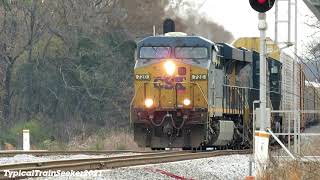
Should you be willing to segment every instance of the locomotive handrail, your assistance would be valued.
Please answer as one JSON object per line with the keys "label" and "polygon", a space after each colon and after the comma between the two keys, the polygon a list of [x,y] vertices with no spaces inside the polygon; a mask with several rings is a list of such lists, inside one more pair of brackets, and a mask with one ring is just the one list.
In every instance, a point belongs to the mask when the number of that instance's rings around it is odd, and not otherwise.
{"label": "locomotive handrail", "polygon": [[242,89],[246,89],[255,90],[259,91],[260,89],[248,87],[238,86],[231,85],[225,84],[223,84],[223,86],[228,87],[232,87]]}
{"label": "locomotive handrail", "polygon": [[[144,89],[146,86],[145,85],[148,84],[162,84],[159,82],[146,82],[144,83]],[[161,105],[161,100],[160,102],[161,98],[161,88],[159,88],[159,103],[158,101],[159,105],[160,107]],[[144,100],[146,97],[146,90],[144,93]]]}
{"label": "locomotive handrail", "polygon": [[[129,116],[129,121],[131,127],[132,121],[132,107],[138,91],[139,91],[142,86],[142,84],[140,84],[139,83],[137,90],[136,89],[134,95],[130,104],[129,111],[130,109]],[[144,84],[143,82],[143,85],[145,88],[145,84],[160,84],[160,82],[146,82]],[[159,90],[160,92],[159,97],[161,94],[161,89]],[[160,104],[160,99],[162,98],[159,98],[159,106]],[[145,97],[144,98],[145,100]]]}
{"label": "locomotive handrail", "polygon": [[[181,84],[193,84],[197,85],[197,86],[199,89],[208,107],[208,101],[201,87],[198,83],[194,82],[190,82],[192,81],[188,82],[178,82]],[[175,90],[178,90],[177,89],[176,87],[177,83],[175,86]],[[177,91],[176,91],[176,95],[177,93]]]}
{"label": "locomotive handrail", "polygon": [[[207,104],[207,106],[209,106],[208,101],[201,87],[198,83],[195,83],[198,87],[200,89],[200,93],[201,92],[203,97]],[[195,82],[190,82],[193,83]]]}
{"label": "locomotive handrail", "polygon": [[[137,90],[136,89],[134,95],[130,104],[129,111],[130,111],[129,114],[129,121],[131,127],[132,121],[132,107],[138,91],[139,91],[142,86],[142,84],[139,84]],[[160,84],[160,82],[147,82],[143,83],[144,88],[145,86],[145,84],[150,84],[148,83],[153,84]],[[160,99],[162,98],[159,98],[159,106],[160,104]],[[161,88],[160,90],[160,96],[161,94]],[[145,97],[144,98],[145,100]]]}

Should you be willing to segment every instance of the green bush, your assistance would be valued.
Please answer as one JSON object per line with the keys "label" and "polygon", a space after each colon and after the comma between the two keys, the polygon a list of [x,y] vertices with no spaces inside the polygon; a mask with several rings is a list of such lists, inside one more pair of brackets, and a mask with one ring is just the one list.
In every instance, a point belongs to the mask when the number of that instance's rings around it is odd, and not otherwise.
{"label": "green bush", "polygon": [[40,121],[36,119],[34,119],[24,122],[19,122],[17,123],[12,127],[7,130],[3,131],[0,132],[0,138],[1,144],[8,143],[17,146],[22,143],[23,130],[26,129],[30,130],[30,140],[31,145],[33,145],[37,146],[44,141],[44,140],[49,139],[50,129],[44,126]]}
{"label": "green bush", "polygon": [[7,132],[8,131],[1,131],[0,134],[0,145],[3,145],[4,143],[17,144],[17,140],[16,136],[12,134]]}

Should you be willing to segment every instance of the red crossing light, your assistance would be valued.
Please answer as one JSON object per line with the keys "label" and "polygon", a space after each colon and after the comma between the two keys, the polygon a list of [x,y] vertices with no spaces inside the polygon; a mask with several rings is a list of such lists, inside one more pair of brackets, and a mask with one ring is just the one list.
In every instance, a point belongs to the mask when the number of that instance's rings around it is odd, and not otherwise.
{"label": "red crossing light", "polygon": [[258,0],[258,3],[263,4],[267,1],[265,0]]}
{"label": "red crossing light", "polygon": [[256,11],[262,13],[269,11],[273,6],[275,2],[275,0],[249,0],[249,2],[252,8]]}

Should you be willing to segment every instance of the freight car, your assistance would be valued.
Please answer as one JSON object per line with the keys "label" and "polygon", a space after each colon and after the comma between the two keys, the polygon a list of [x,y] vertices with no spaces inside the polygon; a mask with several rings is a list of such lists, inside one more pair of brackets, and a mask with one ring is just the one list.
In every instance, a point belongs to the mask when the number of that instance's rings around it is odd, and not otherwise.
{"label": "freight car", "polygon": [[320,84],[318,83],[313,82],[305,81],[304,92],[303,100],[304,100],[303,106],[303,110],[307,111],[307,113],[304,113],[301,115],[303,120],[301,124],[301,129],[303,130],[308,127],[319,123],[320,117],[319,113],[315,112],[320,110]]}
{"label": "freight car", "polygon": [[[131,105],[131,116],[130,120],[134,131],[134,139],[138,146],[155,148],[195,148],[209,146],[214,146],[222,148],[236,148],[249,146],[252,135],[251,127],[252,121],[252,101],[259,99],[259,50],[257,44],[257,38],[247,38],[236,41],[234,46],[224,43],[216,43],[199,36],[189,36],[184,33],[174,32],[168,32],[163,35],[148,37],[137,43],[136,62],[134,69],[134,83],[135,93]],[[267,90],[269,94],[268,106],[274,109],[280,109],[281,93],[281,66],[278,53],[273,53],[268,55],[268,77]],[[280,52],[274,44],[274,52]],[[169,20],[170,25],[174,23]]]}
{"label": "freight car", "polygon": [[[314,82],[310,82],[306,80],[307,78],[304,72],[304,64],[295,63],[296,72],[294,81],[293,76],[293,65],[294,59],[289,55],[283,52],[280,54],[280,58],[282,65],[282,86],[281,110],[287,113],[282,113],[281,115],[282,123],[281,121],[282,132],[287,133],[290,125],[290,131],[293,132],[294,130],[294,126],[293,109],[297,109],[301,110],[300,117],[300,129],[302,133],[308,126],[314,125],[319,122],[320,116],[319,118],[320,98],[320,88],[319,83]],[[294,105],[293,93],[296,93],[298,97],[296,100],[296,105]],[[294,92],[293,86],[295,83],[296,92]]]}

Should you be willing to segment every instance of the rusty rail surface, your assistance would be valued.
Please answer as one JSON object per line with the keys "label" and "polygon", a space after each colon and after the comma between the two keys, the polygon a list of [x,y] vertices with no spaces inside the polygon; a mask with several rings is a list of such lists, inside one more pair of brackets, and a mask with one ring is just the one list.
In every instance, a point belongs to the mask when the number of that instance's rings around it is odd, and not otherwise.
{"label": "rusty rail surface", "polygon": [[[153,164],[170,162],[203,158],[236,154],[249,154],[252,152],[249,150],[223,150],[221,151],[198,152],[184,151],[163,152],[155,153],[149,153],[138,155],[120,156],[116,157],[98,158],[79,159],[38,162],[18,163],[14,164],[0,165],[0,179],[6,179],[4,170],[17,171],[33,171],[31,170],[49,171],[47,170],[55,171],[59,170],[64,171],[74,171],[97,170],[108,169],[140,165]],[[17,177],[20,178],[25,178],[23,177]]]}

